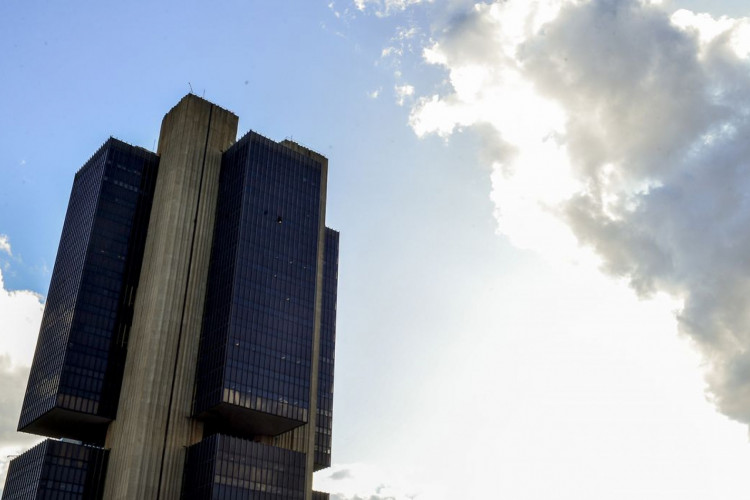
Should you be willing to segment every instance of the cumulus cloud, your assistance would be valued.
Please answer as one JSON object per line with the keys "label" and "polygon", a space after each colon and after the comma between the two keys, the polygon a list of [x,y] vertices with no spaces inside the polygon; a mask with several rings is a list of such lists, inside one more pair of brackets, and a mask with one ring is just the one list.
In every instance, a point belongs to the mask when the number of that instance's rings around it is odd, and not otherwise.
{"label": "cumulus cloud", "polygon": [[41,439],[37,437],[16,432],[19,415],[42,314],[43,306],[40,295],[29,291],[12,291],[6,290],[0,269],[0,489],[4,484],[9,460]]}
{"label": "cumulus cloud", "polygon": [[0,354],[0,443],[5,443],[16,439],[15,430],[18,420],[21,401],[28,376],[29,370],[27,366],[13,366],[10,357],[6,354]]}
{"label": "cumulus cloud", "polygon": [[8,357],[11,367],[26,366],[30,365],[36,343],[43,307],[42,298],[39,294],[25,290],[6,290],[1,269],[0,271],[0,354]]}
{"label": "cumulus cloud", "polygon": [[748,19],[717,19],[683,10],[670,15],[654,2],[630,0],[510,0],[477,5],[425,49],[424,59],[447,70],[451,85],[450,91],[420,97],[412,109],[411,124],[416,133],[447,136],[469,126],[484,139],[484,155],[493,166],[492,183],[498,229],[518,245],[542,252],[581,256],[581,247],[593,254],[604,271],[627,280],[642,297],[665,291],[683,302],[677,318],[681,329],[703,351],[710,395],[723,414],[750,424],[750,269],[750,35]]}

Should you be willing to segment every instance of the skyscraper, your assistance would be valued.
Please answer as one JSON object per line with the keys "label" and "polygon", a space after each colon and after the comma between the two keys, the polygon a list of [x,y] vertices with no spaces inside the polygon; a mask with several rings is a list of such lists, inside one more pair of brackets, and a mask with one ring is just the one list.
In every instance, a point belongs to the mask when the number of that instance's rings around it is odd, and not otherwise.
{"label": "skyscraper", "polygon": [[75,176],[18,430],[53,437],[11,461],[2,499],[51,498],[54,491],[62,498],[163,499],[245,498],[318,500],[328,496],[312,491],[312,472],[330,466],[332,393],[338,251],[338,233],[325,227],[327,158],[288,140],[277,143],[251,131],[235,143],[238,118],[233,114],[190,93],[163,118],[157,155],[110,138]]}

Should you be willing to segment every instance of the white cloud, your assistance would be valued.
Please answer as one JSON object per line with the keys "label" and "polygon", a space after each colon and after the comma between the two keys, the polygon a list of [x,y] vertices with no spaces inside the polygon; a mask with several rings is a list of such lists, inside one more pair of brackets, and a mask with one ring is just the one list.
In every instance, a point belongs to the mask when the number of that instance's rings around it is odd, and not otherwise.
{"label": "white cloud", "polygon": [[321,491],[331,492],[331,500],[408,500],[417,499],[442,500],[443,496],[436,492],[426,485],[417,485],[402,477],[397,477],[379,467],[368,464],[357,463],[355,464],[335,464],[330,468],[316,474],[314,488]]}
{"label": "white cloud", "polygon": [[737,420],[750,424],[750,310],[745,306],[750,287],[750,154],[750,76],[747,71],[750,38],[747,19],[717,19],[680,10],[671,17],[654,2],[630,0],[589,1],[515,0],[477,5],[423,51],[424,61],[441,66],[449,73],[451,90],[416,99],[410,122],[417,135],[436,134],[446,137],[463,128],[473,127],[485,142],[484,155],[493,166],[492,180],[498,230],[520,246],[547,254],[581,258],[579,244],[593,253],[603,269],[612,275],[625,278],[641,296],[664,291],[681,300],[680,328],[703,351],[710,392],[720,411]]}
{"label": "white cloud", "polygon": [[416,26],[412,26],[408,27],[403,27],[398,30],[396,35],[399,40],[407,40],[415,38],[419,33],[419,31]]}
{"label": "white cloud", "polygon": [[432,3],[433,0],[353,0],[355,7],[360,11],[373,11],[377,16],[382,17],[390,15],[394,13],[401,12],[412,6],[424,3]]}
{"label": "white cloud", "polygon": [[8,457],[19,454],[41,439],[39,437],[15,432],[17,425],[29,371],[43,310],[41,298],[38,294],[28,291],[6,291],[0,269],[0,488],[4,483],[7,469]]}
{"label": "white cloud", "polygon": [[732,50],[738,58],[747,58],[750,53],[750,19],[746,18],[736,19],[725,17],[717,19],[706,13],[697,13],[684,9],[680,9],[671,16],[672,23],[684,31],[691,32],[698,37],[700,44],[700,50],[699,54],[701,58],[711,54],[714,44],[722,45]]}
{"label": "white cloud", "polygon": [[393,46],[390,46],[383,49],[382,48],[381,54],[381,58],[385,58],[393,56],[398,56],[402,55],[402,50],[397,48]]}
{"label": "white cloud", "polygon": [[21,290],[7,290],[3,280],[2,271],[0,271],[0,355],[8,356],[10,366],[14,368],[21,366],[29,366],[33,355],[43,310],[42,296],[31,291]]}
{"label": "white cloud", "polygon": [[414,95],[415,90],[413,86],[408,84],[402,85],[395,85],[394,89],[396,96],[398,105],[401,106],[406,102],[406,100]]}
{"label": "white cloud", "polygon": [[10,256],[12,256],[12,252],[10,243],[9,239],[7,235],[0,234],[0,252],[4,252],[8,254]]}
{"label": "white cloud", "polygon": [[414,26],[410,27],[402,27],[398,29],[395,35],[390,40],[393,44],[382,49],[381,54],[381,58],[385,59],[390,57],[399,58],[404,55],[404,51],[413,52],[412,40],[416,38],[420,31]]}

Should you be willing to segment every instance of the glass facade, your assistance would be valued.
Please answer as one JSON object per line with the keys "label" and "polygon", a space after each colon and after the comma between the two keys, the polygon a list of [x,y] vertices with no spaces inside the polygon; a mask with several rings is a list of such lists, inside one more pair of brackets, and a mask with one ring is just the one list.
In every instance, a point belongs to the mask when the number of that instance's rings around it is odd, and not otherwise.
{"label": "glass facade", "polygon": [[[107,422],[115,417],[120,388],[129,327],[132,321],[133,308],[158,163],[157,155],[110,138],[76,174],[59,246],[19,424],[19,430],[55,437],[63,436],[94,443],[102,442]],[[87,425],[71,425],[71,422],[81,422]]]}
{"label": "glass facade", "polygon": [[325,248],[323,270],[323,288],[321,326],[320,349],[318,364],[318,394],[315,445],[314,453],[315,471],[331,466],[332,421],[334,368],[338,266],[339,233],[327,227],[325,233]]}
{"label": "glass facade", "polygon": [[218,434],[214,434],[188,449],[182,500],[244,499],[271,500],[285,500],[304,499],[305,475],[305,454],[234,437]]}
{"label": "glass facade", "polygon": [[101,498],[108,456],[108,451],[100,448],[64,441],[46,440],[11,461],[9,466],[2,500],[34,500],[38,499],[61,500],[93,500]]}
{"label": "glass facade", "polygon": [[195,413],[212,425],[239,435],[275,435],[308,422],[312,349],[315,318],[315,295],[320,223],[321,163],[290,148],[250,132],[225,153],[223,158],[208,287],[198,365]]}

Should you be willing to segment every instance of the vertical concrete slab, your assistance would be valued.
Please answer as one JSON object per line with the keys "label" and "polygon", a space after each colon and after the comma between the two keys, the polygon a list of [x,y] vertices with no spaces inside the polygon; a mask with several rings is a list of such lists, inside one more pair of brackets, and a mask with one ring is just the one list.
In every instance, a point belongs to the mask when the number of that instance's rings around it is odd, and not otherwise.
{"label": "vertical concrete slab", "polygon": [[198,206],[195,231],[197,236],[193,248],[192,262],[187,285],[185,306],[182,319],[182,334],[175,366],[175,379],[165,441],[161,475],[159,500],[179,500],[187,446],[194,444],[202,438],[202,424],[191,418],[197,360],[202,323],[218,192],[221,155],[236,139],[238,120],[236,116],[225,110],[214,106],[207,142],[207,152],[202,191],[203,200]]}
{"label": "vertical concrete slab", "polygon": [[159,142],[160,165],[145,251],[117,417],[109,428],[106,447],[111,448],[109,470],[116,473],[107,475],[104,499],[136,499],[179,498],[184,450],[200,429],[190,418],[195,365],[200,332],[222,152],[235,141],[238,119],[235,115],[193,95],[187,95],[164,117]]}
{"label": "vertical concrete slab", "polygon": [[328,160],[322,157],[320,208],[320,223],[318,239],[316,286],[315,303],[315,312],[312,361],[311,371],[309,420],[307,425],[306,470],[305,500],[312,500],[314,463],[315,434],[317,415],[317,403],[321,329],[323,282],[324,254],[325,248],[325,224]]}

